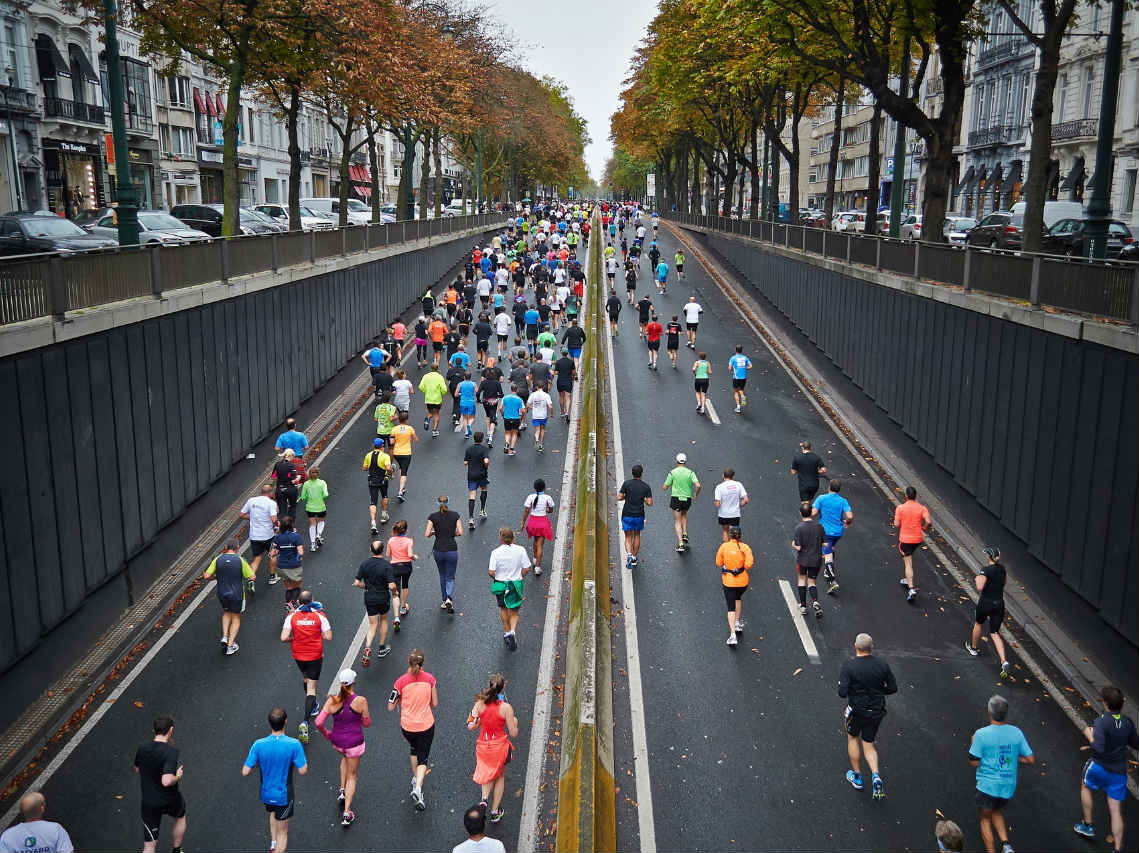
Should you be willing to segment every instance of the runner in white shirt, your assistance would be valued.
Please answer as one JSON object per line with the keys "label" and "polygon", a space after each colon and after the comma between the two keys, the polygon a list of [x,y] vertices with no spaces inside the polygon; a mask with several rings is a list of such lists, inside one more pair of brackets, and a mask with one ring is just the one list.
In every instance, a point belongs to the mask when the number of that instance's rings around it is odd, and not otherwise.
{"label": "runner in white shirt", "polygon": [[608,284],[612,287],[614,283],[616,274],[618,267],[618,263],[615,256],[613,256],[606,259],[606,272]]}
{"label": "runner in white shirt", "polygon": [[31,792],[24,795],[19,802],[19,809],[22,822],[15,824],[0,834],[0,851],[15,853],[73,853],[74,848],[68,833],[59,823],[44,820],[43,816],[46,808],[46,800],[41,792]]}
{"label": "runner in white shirt", "polygon": [[[278,521],[278,509],[276,501],[273,499],[274,487],[267,483],[262,486],[262,493],[246,501],[239,513],[241,518],[248,520],[252,559],[249,563],[255,574],[259,567],[262,556],[269,553],[272,540],[275,535]],[[277,581],[276,574],[270,572],[268,583],[274,585]]]}
{"label": "runner in white shirt", "polygon": [[509,283],[510,275],[509,270],[505,267],[500,265],[495,272],[495,283],[497,287],[506,287]]}
{"label": "runner in white shirt", "polygon": [[689,302],[683,306],[683,312],[685,317],[687,337],[687,342],[686,346],[691,349],[695,349],[696,332],[703,309],[701,305],[696,302],[695,295],[692,295]]}
{"label": "runner in white shirt", "polygon": [[559,261],[559,265],[554,269],[554,284],[559,285],[566,281],[566,271],[563,265]]}
{"label": "runner in white shirt", "polygon": [[476,291],[483,304],[484,309],[488,307],[489,299],[492,289],[492,284],[489,278],[484,274],[478,281],[476,285]]}
{"label": "runner in white shirt", "polygon": [[497,338],[497,352],[500,359],[504,357],[508,347],[509,336],[513,327],[513,315],[504,311],[496,315],[493,321]]}
{"label": "runner in white shirt", "polygon": [[554,534],[550,519],[555,510],[555,504],[551,496],[547,495],[545,481],[539,478],[534,481],[534,491],[525,499],[522,525],[521,529],[530,537],[534,558],[534,571],[536,576],[540,576],[542,572],[541,566],[544,542],[548,540],[552,542]]}
{"label": "runner in white shirt", "polygon": [[554,349],[547,346],[548,347],[543,347],[538,350],[538,355],[543,362],[552,366],[554,363],[556,357],[556,353]]}
{"label": "runner in white shirt", "polygon": [[501,621],[504,629],[503,641],[511,651],[517,650],[516,628],[523,597],[523,578],[528,573],[531,563],[524,547],[514,544],[514,530],[509,527],[502,527],[499,531],[501,544],[491,552],[488,573],[493,580],[491,589],[499,604]]}
{"label": "runner in white shirt", "polygon": [[527,404],[531,411],[532,422],[534,427],[534,436],[536,448],[539,452],[543,451],[543,439],[546,432],[546,426],[554,402],[548,393],[540,387],[530,394]]}
{"label": "runner in white shirt", "polygon": [[734,470],[730,468],[725,468],[723,474],[723,481],[717,485],[714,491],[714,503],[717,508],[718,520],[722,528],[722,542],[728,542],[730,528],[740,526],[741,509],[750,501],[744,485],[734,479]]}

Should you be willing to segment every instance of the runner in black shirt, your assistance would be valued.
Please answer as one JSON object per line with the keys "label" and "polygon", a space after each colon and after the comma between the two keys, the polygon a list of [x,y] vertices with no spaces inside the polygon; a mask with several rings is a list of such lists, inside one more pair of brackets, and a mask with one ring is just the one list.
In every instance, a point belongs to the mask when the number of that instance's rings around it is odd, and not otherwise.
{"label": "runner in black shirt", "polygon": [[141,817],[144,830],[143,853],[155,853],[162,815],[168,815],[174,819],[172,844],[175,849],[180,849],[186,828],[186,805],[178,786],[183,776],[183,768],[179,761],[179,752],[172,745],[174,721],[170,716],[160,715],[153,720],[154,739],[138,747],[134,760],[134,768],[140,779],[141,799]]}
{"label": "runner in black shirt", "polygon": [[817,578],[822,562],[821,548],[825,533],[821,524],[812,518],[812,505],[805,500],[800,506],[801,521],[795,529],[792,546],[797,553],[797,581],[801,616],[807,613],[806,600],[808,591],[811,597],[812,606],[818,619],[822,619],[823,613],[818,599],[817,586]]}
{"label": "runner in black shirt", "polygon": [[453,598],[455,573],[457,569],[458,555],[457,537],[462,536],[462,526],[459,514],[449,509],[447,496],[443,495],[438,498],[439,509],[428,517],[425,533],[425,537],[430,538],[434,537],[433,554],[439,572],[442,601],[440,607],[450,613],[454,613]]}
{"label": "runner in black shirt", "polygon": [[366,668],[370,666],[373,639],[379,630],[379,645],[376,656],[382,658],[390,654],[390,647],[386,642],[388,631],[388,613],[390,609],[392,596],[398,596],[399,589],[396,583],[392,564],[384,556],[384,543],[376,538],[370,545],[371,556],[359,566],[353,585],[364,590],[364,599],[368,626],[360,665]]}
{"label": "runner in black shirt", "polygon": [[609,318],[612,337],[618,336],[619,332],[618,320],[622,305],[614,290],[610,289],[608,298],[606,302],[606,310]]}
{"label": "runner in black shirt", "polygon": [[667,354],[674,369],[678,369],[678,362],[677,357],[681,330],[681,326],[678,320],[678,315],[674,314],[665,329]]}
{"label": "runner in black shirt", "polygon": [[476,340],[476,353],[477,365],[480,369],[485,365],[489,345],[489,341],[493,333],[493,328],[489,321],[488,315],[481,313],[473,328]]}
{"label": "runner in black shirt", "polygon": [[799,445],[801,451],[793,459],[790,472],[797,476],[800,502],[807,501],[813,501],[818,491],[820,475],[825,475],[826,468],[820,457],[811,450],[811,442],[802,440]]}
{"label": "runner in black shirt", "polygon": [[975,575],[975,585],[980,595],[975,612],[975,621],[970,640],[965,645],[966,652],[975,657],[979,655],[978,645],[984,624],[988,620],[990,639],[999,655],[1001,663],[1000,679],[1011,678],[1010,665],[1007,659],[1005,646],[999,632],[1005,613],[1003,594],[1006,582],[1006,570],[1000,562],[1000,549],[995,546],[989,546],[984,549],[988,564]]}
{"label": "runner in black shirt", "polygon": [[637,269],[630,261],[626,261],[625,266],[625,276],[628,304],[635,305],[635,293],[637,282]]}
{"label": "runner in black shirt", "polygon": [[872,788],[874,800],[884,798],[884,786],[878,771],[878,758],[874,741],[880,724],[886,713],[885,696],[897,693],[897,684],[888,664],[883,660],[873,656],[873,639],[868,633],[860,633],[855,640],[855,657],[847,660],[841,665],[837,695],[848,700],[844,714],[847,737],[848,755],[852,769],[847,771],[846,779],[857,791],[863,788],[859,754],[859,745],[872,774]]}
{"label": "runner in black shirt", "polygon": [[474,517],[476,491],[480,491],[480,518],[487,519],[486,505],[487,501],[488,477],[490,461],[488,447],[482,444],[483,433],[479,431],[474,433],[473,438],[474,444],[466,449],[464,453],[464,464],[466,471],[468,494],[469,528],[474,529],[476,525]]}
{"label": "runner in black shirt", "polygon": [[643,468],[639,463],[631,467],[631,478],[625,481],[619,489],[617,500],[623,503],[621,514],[622,529],[624,533],[627,556],[626,567],[631,568],[638,565],[638,554],[645,521],[645,506],[652,506],[652,489],[642,478]]}
{"label": "runner in black shirt", "polygon": [[558,393],[561,415],[568,425],[570,418],[573,384],[577,377],[576,362],[568,355],[568,348],[563,346],[561,356],[554,364],[553,368],[556,378],[556,389]]}
{"label": "runner in black shirt", "polygon": [[653,304],[647,294],[638,301],[637,305],[640,328],[640,338],[645,339],[645,328],[649,321],[653,310]]}
{"label": "runner in black shirt", "polygon": [[493,437],[497,422],[497,410],[499,402],[504,395],[501,382],[492,376],[485,376],[488,371],[496,371],[498,368],[489,368],[484,372],[484,376],[477,389],[476,398],[483,406],[487,424],[486,435],[488,448],[493,447]]}

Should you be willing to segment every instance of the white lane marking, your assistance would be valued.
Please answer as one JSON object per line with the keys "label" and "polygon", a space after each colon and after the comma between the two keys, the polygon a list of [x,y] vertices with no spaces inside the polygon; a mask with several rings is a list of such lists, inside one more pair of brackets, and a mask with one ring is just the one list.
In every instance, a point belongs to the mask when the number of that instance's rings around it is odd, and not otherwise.
{"label": "white lane marking", "polygon": [[[633,572],[627,567],[627,555],[623,534],[618,530],[626,651],[635,776],[636,784],[634,798],[637,804],[641,853],[653,853],[657,850],[655,831],[641,670],[636,620],[636,608]],[[607,347],[607,368],[612,413],[610,426],[612,430],[615,453],[615,470],[619,478],[625,477],[625,471],[612,342],[610,338]],[[709,403],[709,410],[714,423],[718,422]]]}
{"label": "white lane marking", "polygon": [[781,578],[778,582],[805,651],[812,664],[817,665],[821,663],[817,648],[806,626],[806,622],[800,613],[797,600],[790,584],[787,580]]}
{"label": "white lane marking", "polygon": [[[62,766],[121,696],[144,671],[157,655],[215,588],[217,581],[209,581],[199,592],[169,628],[130,671],[110,694],[88,718],[78,732],[74,735],[26,790],[40,790]],[[367,408],[366,401],[333,438],[313,463],[313,467],[319,464],[350,430]],[[19,812],[18,799],[3,817],[3,826],[11,826]],[[367,622],[365,617],[357,636],[361,643]],[[238,553],[243,553],[250,545],[248,538],[241,546]],[[410,351],[401,362],[406,363],[410,357]]]}
{"label": "white lane marking", "polygon": [[721,421],[711,400],[707,400],[705,407],[708,415],[711,421],[714,425],[721,425]]}
{"label": "white lane marking", "polygon": [[578,428],[580,409],[580,381],[574,387],[571,402],[571,421],[566,449],[555,539],[560,545],[555,552],[548,579],[548,596],[536,684],[536,689],[517,850],[521,853],[532,853],[536,850],[541,802],[542,771],[544,766],[550,729],[553,693],[553,673],[558,641],[557,632],[563,595],[565,564],[570,552],[569,526],[571,522],[568,506],[572,489],[573,472],[577,460]]}
{"label": "white lane marking", "polygon": [[333,695],[337,690],[339,683],[339,673],[345,669],[350,668],[365,639],[368,626],[368,620],[366,614],[362,619],[340,665],[336,670],[329,686],[328,695]]}

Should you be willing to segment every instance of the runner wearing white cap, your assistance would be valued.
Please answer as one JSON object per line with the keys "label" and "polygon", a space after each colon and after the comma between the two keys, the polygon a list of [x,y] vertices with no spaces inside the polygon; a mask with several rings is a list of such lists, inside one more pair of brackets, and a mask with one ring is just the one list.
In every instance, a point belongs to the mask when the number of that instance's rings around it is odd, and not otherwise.
{"label": "runner wearing white cap", "polygon": [[683,554],[689,550],[687,514],[692,502],[698,495],[701,489],[701,485],[695,473],[686,466],[687,458],[683,452],[676,455],[677,466],[669,472],[661,488],[667,491],[671,490],[670,507],[673,511],[674,527],[677,539],[676,551]]}

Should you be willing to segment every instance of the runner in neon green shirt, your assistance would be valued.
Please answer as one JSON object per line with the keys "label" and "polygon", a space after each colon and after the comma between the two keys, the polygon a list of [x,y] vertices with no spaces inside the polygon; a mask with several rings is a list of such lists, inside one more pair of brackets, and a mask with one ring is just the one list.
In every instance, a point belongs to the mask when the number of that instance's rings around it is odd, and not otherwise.
{"label": "runner in neon green shirt", "polygon": [[686,466],[687,458],[683,452],[676,455],[677,466],[669,472],[663,484],[663,490],[671,490],[670,505],[674,518],[674,528],[677,538],[676,552],[685,554],[689,549],[687,530],[687,514],[693,499],[700,493],[701,485],[695,473]]}
{"label": "runner in neon green shirt", "polygon": [[325,525],[326,509],[326,502],[329,495],[328,487],[325,481],[319,478],[319,470],[316,466],[308,470],[308,479],[304,482],[299,495],[299,502],[304,504],[306,514],[309,521],[309,535],[311,546],[313,551],[319,550],[323,545],[323,533]]}
{"label": "runner in neon green shirt", "polygon": [[431,428],[433,437],[439,437],[439,412],[442,401],[447,392],[447,386],[446,381],[439,371],[437,363],[430,371],[423,376],[419,384],[419,390],[423,393],[427,414],[424,421],[424,430]]}

